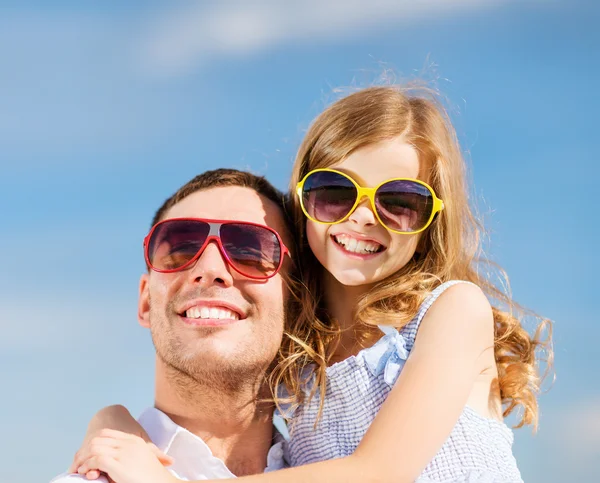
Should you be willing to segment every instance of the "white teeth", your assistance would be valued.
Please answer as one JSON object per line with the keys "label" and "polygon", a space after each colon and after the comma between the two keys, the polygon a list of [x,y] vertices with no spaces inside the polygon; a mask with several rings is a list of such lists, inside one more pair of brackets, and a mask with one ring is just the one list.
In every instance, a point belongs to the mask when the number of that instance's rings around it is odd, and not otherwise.
{"label": "white teeth", "polygon": [[238,320],[240,316],[235,312],[223,307],[194,306],[188,309],[185,313],[185,317],[195,319],[229,319]]}
{"label": "white teeth", "polygon": [[375,242],[360,240],[351,237],[345,234],[340,234],[334,236],[335,241],[342,246],[348,251],[355,253],[364,254],[369,254],[376,253],[381,247],[381,245]]}

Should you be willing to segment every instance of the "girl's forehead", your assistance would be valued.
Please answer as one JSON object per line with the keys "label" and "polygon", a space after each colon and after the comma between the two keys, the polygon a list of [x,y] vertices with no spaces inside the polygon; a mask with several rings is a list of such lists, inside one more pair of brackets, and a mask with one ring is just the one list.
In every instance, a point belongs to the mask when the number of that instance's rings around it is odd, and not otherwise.
{"label": "girl's forehead", "polygon": [[341,162],[330,167],[337,169],[350,175],[358,181],[368,186],[374,186],[390,178],[418,178],[420,165],[417,151],[412,145],[407,143],[401,138],[394,139],[359,148]]}

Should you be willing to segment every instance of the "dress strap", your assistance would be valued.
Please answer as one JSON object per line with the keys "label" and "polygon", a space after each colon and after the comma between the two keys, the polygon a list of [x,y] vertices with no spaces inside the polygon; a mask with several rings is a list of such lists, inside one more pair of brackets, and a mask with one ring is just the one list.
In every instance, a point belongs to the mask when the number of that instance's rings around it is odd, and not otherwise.
{"label": "dress strap", "polygon": [[410,322],[399,331],[404,337],[406,341],[406,349],[410,352],[413,348],[417,333],[421,322],[428,310],[443,292],[452,286],[462,283],[472,284],[471,282],[460,280],[452,280],[443,283],[434,289],[426,298],[420,306],[417,313]]}

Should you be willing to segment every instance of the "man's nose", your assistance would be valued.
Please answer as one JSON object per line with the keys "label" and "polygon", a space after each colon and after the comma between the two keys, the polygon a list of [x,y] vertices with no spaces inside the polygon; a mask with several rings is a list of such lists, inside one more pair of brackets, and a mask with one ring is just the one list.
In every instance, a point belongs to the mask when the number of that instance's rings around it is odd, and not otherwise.
{"label": "man's nose", "polygon": [[218,285],[224,287],[230,287],[233,283],[232,270],[227,261],[222,254],[216,241],[210,241],[194,264],[191,268],[190,273],[193,283],[198,283],[205,286]]}

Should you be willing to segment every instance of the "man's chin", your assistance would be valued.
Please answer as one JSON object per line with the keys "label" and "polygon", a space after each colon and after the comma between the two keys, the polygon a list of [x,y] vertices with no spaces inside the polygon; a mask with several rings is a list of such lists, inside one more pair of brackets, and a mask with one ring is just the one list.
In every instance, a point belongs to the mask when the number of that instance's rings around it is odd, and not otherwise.
{"label": "man's chin", "polygon": [[237,392],[243,388],[264,381],[264,377],[269,365],[268,363],[261,363],[245,360],[241,357],[229,356],[208,352],[200,356],[174,359],[167,362],[169,368],[167,377],[175,387],[179,387],[184,391],[194,391],[194,387],[199,389],[227,393]]}
{"label": "man's chin", "polygon": [[269,366],[269,362],[253,360],[253,358],[248,356],[253,352],[246,350],[240,350],[241,344],[202,344],[202,346],[190,347],[176,352],[172,352],[171,355],[163,358],[167,363],[173,367],[189,373],[198,374],[226,374],[239,372],[244,373],[263,370]]}

